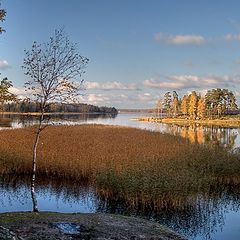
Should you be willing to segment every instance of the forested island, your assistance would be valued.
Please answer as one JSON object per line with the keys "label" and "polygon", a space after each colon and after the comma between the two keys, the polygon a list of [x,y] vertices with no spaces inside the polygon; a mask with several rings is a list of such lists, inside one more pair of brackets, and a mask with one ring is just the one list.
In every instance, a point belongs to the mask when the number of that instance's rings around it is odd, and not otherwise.
{"label": "forested island", "polygon": [[195,91],[193,91],[189,94],[185,94],[181,99],[176,91],[170,92],[166,92],[162,100],[158,100],[154,109],[152,117],[146,117],[135,119],[138,120],[143,121],[171,123],[175,123],[184,124],[189,123],[231,125],[240,125],[239,109],[237,103],[236,98],[233,92],[227,89],[216,88],[207,91],[207,93],[203,96]]}
{"label": "forested island", "polygon": [[176,91],[170,92],[165,93],[163,101],[157,101],[156,111],[158,115],[164,110],[168,118],[169,117],[177,117],[182,116],[186,118],[194,120],[197,119],[201,119],[210,118],[210,119],[222,117],[223,116],[236,114],[238,109],[236,98],[233,92],[227,89],[223,89],[218,88],[214,89],[208,90],[206,94],[202,96],[195,91],[193,91],[189,94],[185,94],[182,98],[179,98]]}

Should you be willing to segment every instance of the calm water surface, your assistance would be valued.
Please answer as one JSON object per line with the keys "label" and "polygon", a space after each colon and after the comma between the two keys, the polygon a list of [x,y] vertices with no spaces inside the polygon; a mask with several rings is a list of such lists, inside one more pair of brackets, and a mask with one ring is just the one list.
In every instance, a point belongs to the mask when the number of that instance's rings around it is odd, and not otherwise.
{"label": "calm water surface", "polygon": [[[38,182],[37,194],[40,210],[45,211],[72,212],[109,212],[114,213],[138,215],[152,219],[168,226],[183,234],[189,239],[193,239],[197,240],[204,239],[209,239],[213,240],[222,239],[240,239],[240,189],[232,187],[222,190],[217,194],[213,194],[209,193],[207,197],[200,197],[197,199],[190,199],[186,205],[179,209],[164,209],[159,212],[149,211],[145,212],[133,211],[129,212],[123,202],[114,202],[108,199],[103,199],[93,187],[85,186],[75,186],[73,184],[54,182],[49,182],[46,180]],[[203,144],[214,144],[224,146],[228,150],[237,150],[240,146],[240,128],[205,127],[199,126],[181,126],[156,123],[148,123],[133,121],[129,119],[147,115],[144,114],[120,114],[115,117],[109,117],[98,115],[88,115],[68,116],[66,120],[57,116],[53,121],[54,124],[74,124],[91,123],[128,126],[182,136],[188,141]],[[10,180],[12,181],[0,180],[0,212],[19,211],[31,211],[32,205],[30,191],[29,181],[20,179]],[[11,118],[0,123],[0,129],[19,128],[34,125],[34,119],[22,119],[16,116]]]}

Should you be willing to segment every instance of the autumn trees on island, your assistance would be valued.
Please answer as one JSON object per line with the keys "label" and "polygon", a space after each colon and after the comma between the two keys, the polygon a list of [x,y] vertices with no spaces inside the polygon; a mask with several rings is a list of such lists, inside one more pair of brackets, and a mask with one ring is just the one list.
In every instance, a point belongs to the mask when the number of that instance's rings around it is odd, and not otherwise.
{"label": "autumn trees on island", "polygon": [[163,116],[163,112],[169,117],[182,117],[193,120],[200,119],[213,118],[217,118],[234,113],[237,109],[236,98],[232,91],[230,91],[227,89],[222,89],[218,88],[216,89],[208,90],[204,97],[194,91],[193,90],[190,94],[186,94],[180,99],[176,91],[170,92],[166,92],[162,101],[158,100],[156,107],[156,112],[158,116]]}

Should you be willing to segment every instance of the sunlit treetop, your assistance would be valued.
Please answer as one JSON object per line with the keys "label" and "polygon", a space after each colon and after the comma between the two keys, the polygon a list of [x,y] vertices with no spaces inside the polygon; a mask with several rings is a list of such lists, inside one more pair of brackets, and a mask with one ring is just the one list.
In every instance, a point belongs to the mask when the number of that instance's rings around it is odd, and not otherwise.
{"label": "sunlit treetop", "polygon": [[6,78],[3,78],[0,82],[0,103],[3,104],[4,102],[11,101],[15,101],[17,99],[16,95],[12,94],[9,90],[9,88],[11,88],[13,86],[11,81]]}

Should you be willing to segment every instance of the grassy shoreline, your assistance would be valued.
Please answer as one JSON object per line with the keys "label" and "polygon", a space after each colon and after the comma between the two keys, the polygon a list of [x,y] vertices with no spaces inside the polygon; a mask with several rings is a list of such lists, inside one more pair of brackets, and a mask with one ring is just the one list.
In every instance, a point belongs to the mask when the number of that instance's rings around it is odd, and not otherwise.
{"label": "grassy shoreline", "polygon": [[141,117],[143,118],[138,118],[130,119],[135,121],[152,122],[156,122],[169,124],[188,125],[196,124],[208,126],[217,126],[236,127],[240,127],[240,117],[238,118],[231,118],[213,119],[195,120],[186,119],[180,118],[165,118],[147,117]]}

